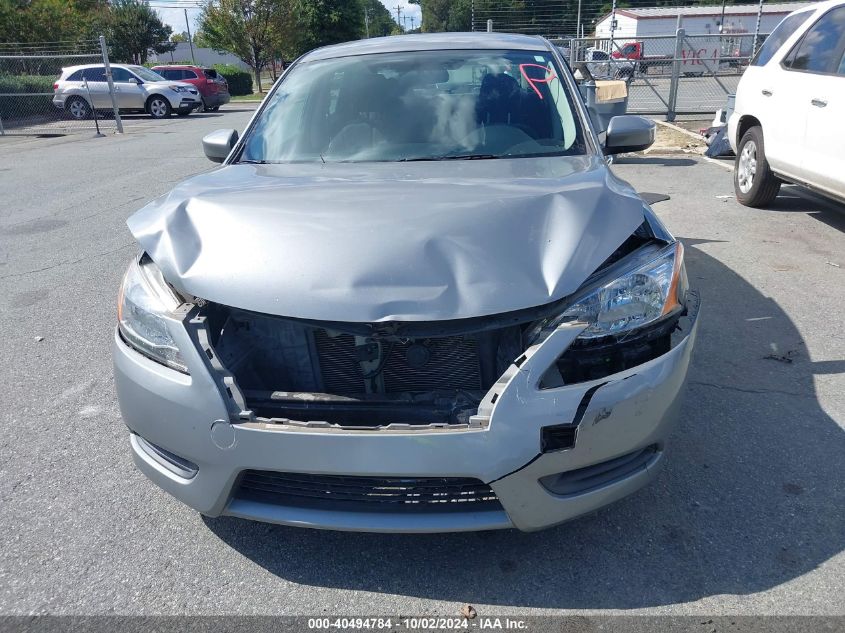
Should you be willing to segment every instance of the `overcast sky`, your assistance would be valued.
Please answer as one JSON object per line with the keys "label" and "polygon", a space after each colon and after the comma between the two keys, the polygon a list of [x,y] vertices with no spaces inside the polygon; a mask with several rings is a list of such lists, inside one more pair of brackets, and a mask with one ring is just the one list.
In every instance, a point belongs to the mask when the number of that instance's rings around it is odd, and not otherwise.
{"label": "overcast sky", "polygon": [[[173,29],[174,33],[180,33],[186,30],[185,17],[183,9],[175,8],[159,8],[155,5],[165,5],[167,0],[151,0],[150,5],[158,10],[161,15],[164,22],[170,25]],[[413,15],[415,26],[420,26],[421,18],[421,10],[419,5],[413,5],[409,4],[408,0],[380,0],[390,11],[392,16],[396,19],[396,8],[398,4],[401,8],[401,15],[409,17],[407,28],[411,29],[410,18]],[[197,26],[196,21],[200,13],[200,9],[188,9],[188,17],[190,24],[192,35],[196,30]]]}

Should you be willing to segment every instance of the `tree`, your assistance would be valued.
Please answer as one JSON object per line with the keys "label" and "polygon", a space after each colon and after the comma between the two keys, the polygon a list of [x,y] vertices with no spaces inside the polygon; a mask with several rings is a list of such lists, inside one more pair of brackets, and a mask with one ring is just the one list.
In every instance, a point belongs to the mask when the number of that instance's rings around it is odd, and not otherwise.
{"label": "tree", "polygon": [[316,47],[357,39],[364,37],[365,32],[363,6],[360,0],[291,0],[292,20],[286,49],[291,57],[296,57]]}
{"label": "tree", "polygon": [[376,37],[401,34],[401,29],[394,19],[392,13],[378,0],[362,0],[363,9],[368,13],[368,27],[369,37]]}
{"label": "tree", "polygon": [[109,10],[107,0],[0,0],[0,42],[38,43],[43,42],[67,42],[82,39],[91,39],[102,33],[106,23]]}
{"label": "tree", "polygon": [[170,41],[177,43],[186,43],[189,41],[189,37],[187,31],[184,31],[180,33],[175,33],[171,36]]}
{"label": "tree", "polygon": [[112,0],[109,19],[109,39],[112,50],[112,55],[116,61],[126,61],[139,64],[146,62],[149,50],[159,53],[169,52],[175,49],[175,43],[169,41],[172,31],[171,27],[162,22],[157,12],[152,9],[145,0]]}
{"label": "tree", "polygon": [[259,93],[261,90],[260,72],[273,58],[275,44],[279,38],[279,31],[286,22],[288,2],[284,0],[211,0],[205,6],[200,17],[200,31],[198,37],[202,42],[217,50],[228,51],[234,54],[253,69]]}
{"label": "tree", "polygon": [[[471,23],[472,9],[472,0],[408,0],[412,4],[421,5],[422,15],[422,23],[421,27],[424,32],[461,31],[469,31],[473,28]],[[512,4],[514,0],[509,0],[504,4]]]}

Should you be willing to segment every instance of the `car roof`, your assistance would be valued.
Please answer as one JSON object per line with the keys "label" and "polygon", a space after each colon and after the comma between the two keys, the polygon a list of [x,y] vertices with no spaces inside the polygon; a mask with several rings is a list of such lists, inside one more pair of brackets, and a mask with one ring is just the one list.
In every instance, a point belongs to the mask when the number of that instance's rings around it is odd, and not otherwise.
{"label": "car roof", "polygon": [[[89,68],[101,68],[105,66],[102,62],[97,64],[88,64],[78,65],[63,67],[62,70],[64,72],[74,72],[77,70]],[[125,68],[138,67],[134,64],[129,64],[111,63],[110,66],[114,68]]]}
{"label": "car roof", "polygon": [[817,12],[820,14],[827,12],[828,10],[836,7],[845,5],[845,0],[826,0],[826,1],[813,4],[794,11],[789,15],[792,15],[802,13],[808,13]]}
{"label": "car roof", "polygon": [[505,33],[472,32],[470,33],[437,33],[402,35],[364,39],[318,48],[304,55],[302,61],[312,61],[339,57],[390,52],[403,52],[433,50],[487,49],[496,50],[549,50],[549,46],[545,40],[540,37]]}
{"label": "car roof", "polygon": [[180,64],[158,64],[152,68],[183,69],[204,69],[204,67],[196,65]]}

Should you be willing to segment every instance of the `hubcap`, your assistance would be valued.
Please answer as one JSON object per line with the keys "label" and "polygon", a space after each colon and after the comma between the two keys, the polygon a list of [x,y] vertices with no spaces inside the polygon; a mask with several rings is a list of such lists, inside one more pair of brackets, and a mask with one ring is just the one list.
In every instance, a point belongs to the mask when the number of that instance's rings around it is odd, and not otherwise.
{"label": "hubcap", "polygon": [[83,102],[75,100],[70,104],[70,109],[71,115],[75,118],[80,119],[85,118],[87,112],[87,108]]}
{"label": "hubcap", "polygon": [[756,144],[754,141],[748,141],[741,150],[737,168],[737,183],[742,193],[748,193],[752,188],[756,174],[757,167]]}
{"label": "hubcap", "polygon": [[154,116],[159,117],[166,115],[166,105],[163,101],[159,100],[155,100],[151,102],[150,110]]}

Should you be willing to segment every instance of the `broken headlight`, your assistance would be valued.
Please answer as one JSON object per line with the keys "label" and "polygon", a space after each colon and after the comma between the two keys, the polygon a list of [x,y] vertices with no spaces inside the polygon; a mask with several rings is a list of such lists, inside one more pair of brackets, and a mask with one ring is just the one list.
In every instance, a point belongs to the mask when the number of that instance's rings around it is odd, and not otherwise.
{"label": "broken headlight", "polygon": [[121,336],[126,343],[149,358],[183,373],[189,373],[184,360],[174,340],[170,334],[164,317],[175,310],[181,303],[165,282],[160,271],[145,254],[138,260],[133,260],[124,277],[118,300],[118,325]]}
{"label": "broken headlight", "polygon": [[683,306],[687,283],[683,260],[683,247],[680,242],[675,242],[648,257],[646,264],[638,257],[628,271],[616,277],[610,281],[601,280],[588,283],[587,287],[572,298],[574,302],[566,310],[535,325],[529,340],[536,343],[563,323],[574,322],[586,323],[588,327],[579,335],[579,339],[593,339],[606,336],[623,334],[651,323]]}

